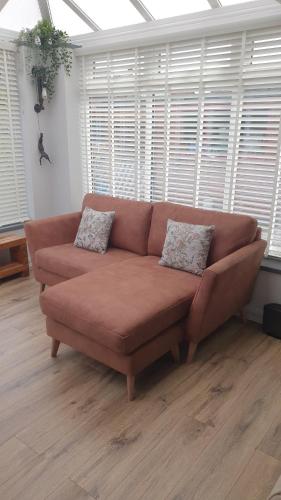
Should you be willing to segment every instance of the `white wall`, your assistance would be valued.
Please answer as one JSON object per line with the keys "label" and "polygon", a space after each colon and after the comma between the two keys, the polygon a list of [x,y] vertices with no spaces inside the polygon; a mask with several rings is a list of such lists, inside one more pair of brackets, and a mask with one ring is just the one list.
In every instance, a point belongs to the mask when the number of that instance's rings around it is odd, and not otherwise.
{"label": "white wall", "polygon": [[[37,145],[39,135],[37,115],[34,111],[33,107],[36,101],[36,94],[35,87],[32,83],[28,73],[29,69],[27,68],[23,50],[21,48],[18,54],[18,77],[21,107],[24,151],[28,196],[29,212],[31,216],[36,218],[44,216],[49,213],[51,205],[50,195],[51,191],[51,171],[46,168],[40,167],[39,160],[39,155]],[[42,116],[40,119],[42,129],[46,129],[46,116]]]}
{"label": "white wall", "polygon": [[80,154],[80,133],[79,110],[79,90],[77,60],[73,55],[73,65],[70,78],[66,74],[62,68],[60,72],[56,84],[56,92],[51,102],[46,104],[46,108],[45,112],[47,117],[46,132],[48,135],[48,152],[52,160],[53,173],[52,178],[52,194],[53,212],[57,214],[77,210],[81,207],[82,198],[83,194],[82,189],[82,174]]}
{"label": "white wall", "polygon": [[[80,162],[79,119],[79,99],[77,63],[74,57],[71,77],[66,76],[63,70],[60,71],[56,84],[56,92],[51,102],[45,103],[45,109],[37,115],[34,110],[34,105],[38,99],[35,85],[30,76],[30,71],[24,49],[20,49],[18,56],[19,80],[24,145],[24,149],[30,216],[34,218],[41,218],[80,209],[82,196],[82,178]],[[42,160],[42,166],[40,166],[39,159],[38,142],[40,131],[44,134],[44,147],[51,160],[51,166],[46,160]]]}
{"label": "white wall", "polygon": [[252,320],[261,323],[262,321],[263,310],[263,306],[268,303],[281,303],[281,275],[274,273],[266,271],[260,271],[258,275],[253,294],[252,299],[250,303],[247,307],[247,317]]}

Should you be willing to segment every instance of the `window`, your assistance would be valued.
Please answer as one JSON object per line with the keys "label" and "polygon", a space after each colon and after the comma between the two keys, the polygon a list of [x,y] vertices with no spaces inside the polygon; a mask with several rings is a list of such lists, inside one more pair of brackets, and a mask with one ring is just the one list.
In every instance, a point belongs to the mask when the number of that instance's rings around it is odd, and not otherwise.
{"label": "window", "polygon": [[135,24],[144,22],[145,20],[129,0],[106,0],[98,1],[80,0],[76,0],[76,2],[82,10],[88,14],[97,24],[102,30],[109,29],[121,26]]}
{"label": "window", "polygon": [[281,174],[280,155],[281,133],[281,37],[279,28],[272,28],[165,44],[161,46],[137,48],[97,55],[89,55],[81,58],[81,90],[82,144],[86,189],[101,193],[113,194],[117,196],[155,201],[164,200],[205,208],[252,215],[257,218],[268,243],[268,254],[281,258]]}
{"label": "window", "polygon": [[1,172],[0,191],[0,227],[16,223],[27,219],[27,206],[24,163],[23,156],[23,148],[21,132],[21,118],[19,106],[19,98],[17,84],[15,60],[15,52],[8,50],[0,49],[0,154],[0,168]]}
{"label": "window", "polygon": [[157,19],[159,19],[186,14],[210,9],[211,7],[208,0],[175,0],[171,1],[155,0],[145,0],[145,4],[148,9],[153,15]]}

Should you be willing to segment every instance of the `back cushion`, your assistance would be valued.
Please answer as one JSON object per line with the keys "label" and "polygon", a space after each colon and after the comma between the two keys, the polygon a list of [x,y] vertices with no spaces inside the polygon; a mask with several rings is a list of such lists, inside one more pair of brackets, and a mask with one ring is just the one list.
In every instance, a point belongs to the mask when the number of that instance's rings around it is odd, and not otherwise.
{"label": "back cushion", "polygon": [[150,203],[116,198],[110,196],[98,195],[90,193],[85,195],[82,210],[86,206],[99,211],[115,211],[115,216],[110,237],[110,245],[119,248],[131,251],[141,255],[147,255],[148,236],[151,222],[152,206]]}
{"label": "back cushion", "polygon": [[167,220],[169,218],[176,221],[202,225],[215,225],[215,231],[210,250],[208,261],[208,265],[213,263],[254,240],[257,232],[257,221],[253,218],[248,216],[232,214],[200,209],[164,202],[154,203],[148,246],[148,255],[154,255],[161,256],[164,242],[166,234]]}

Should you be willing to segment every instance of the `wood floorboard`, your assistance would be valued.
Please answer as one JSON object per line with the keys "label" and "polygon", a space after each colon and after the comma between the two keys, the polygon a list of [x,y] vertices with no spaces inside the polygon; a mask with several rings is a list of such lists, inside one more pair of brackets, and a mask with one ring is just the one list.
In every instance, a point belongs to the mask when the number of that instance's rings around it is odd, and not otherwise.
{"label": "wood floorboard", "polygon": [[200,345],[194,362],[190,365],[174,363],[170,355],[165,356],[143,372],[137,379],[137,397],[135,401],[127,403],[125,377],[65,346],[61,346],[57,360],[50,357],[50,340],[45,334],[45,320],[38,305],[39,285],[31,277],[6,280],[0,286],[0,500],[9,500],[168,500],[264,500],[281,472],[281,342],[264,335],[259,326],[253,323],[242,324],[238,318],[233,318]]}
{"label": "wood floorboard", "polygon": [[272,488],[280,475],[281,470],[279,461],[257,450],[255,450],[248,464],[239,477],[233,487],[226,499],[227,500],[232,500],[243,499],[247,491],[247,500],[265,500],[267,497],[269,487]]}
{"label": "wood floorboard", "polygon": [[27,464],[35,458],[36,458],[36,453],[34,452],[24,444],[20,442],[17,438],[13,437],[5,442],[0,448],[0,485],[2,485],[13,478],[17,470],[21,468],[23,464]]}
{"label": "wood floorboard", "polygon": [[177,480],[165,498],[184,498],[184,494],[188,490],[191,499],[198,500],[204,498],[224,500],[243,470],[247,465],[251,458],[253,451],[261,438],[267,431],[269,423],[276,415],[279,410],[276,404],[276,395],[280,389],[280,376],[275,379],[270,372],[270,366],[268,366],[268,373],[264,373],[258,380],[253,379],[246,390],[241,395],[239,401],[232,405],[226,419],[197,461],[195,461],[181,479]]}
{"label": "wood floorboard", "polygon": [[68,479],[63,483],[52,493],[46,497],[46,500],[95,500],[88,493],[72,481]]}
{"label": "wood floorboard", "polygon": [[276,417],[273,421],[267,432],[260,443],[259,450],[263,451],[266,454],[277,459],[277,460],[281,461],[281,406],[280,411]]}

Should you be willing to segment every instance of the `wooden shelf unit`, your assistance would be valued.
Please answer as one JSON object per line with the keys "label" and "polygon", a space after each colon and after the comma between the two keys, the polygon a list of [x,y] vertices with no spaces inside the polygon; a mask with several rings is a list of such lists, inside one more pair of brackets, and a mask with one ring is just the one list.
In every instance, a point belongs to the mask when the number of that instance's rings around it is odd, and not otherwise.
{"label": "wooden shelf unit", "polygon": [[23,276],[28,276],[29,274],[28,254],[27,252],[26,237],[14,234],[4,234],[0,236],[0,252],[3,250],[9,250],[10,257],[10,261],[6,264],[0,265],[0,279],[17,274],[21,274]]}

